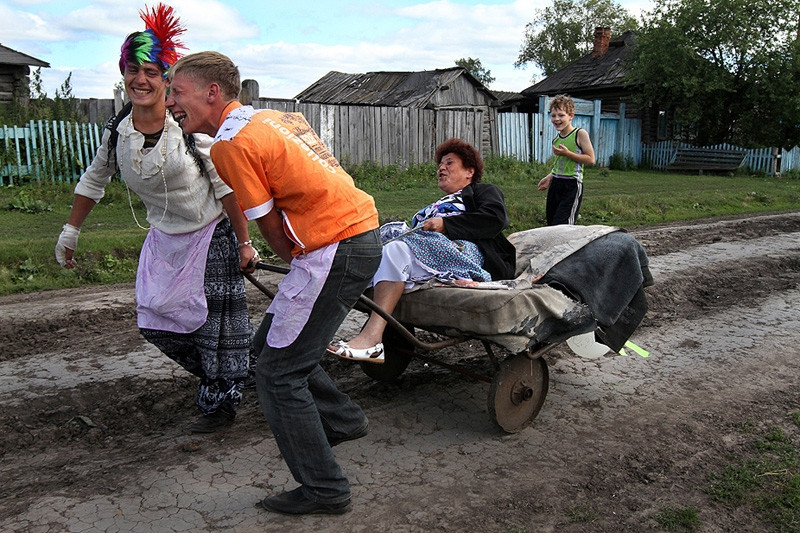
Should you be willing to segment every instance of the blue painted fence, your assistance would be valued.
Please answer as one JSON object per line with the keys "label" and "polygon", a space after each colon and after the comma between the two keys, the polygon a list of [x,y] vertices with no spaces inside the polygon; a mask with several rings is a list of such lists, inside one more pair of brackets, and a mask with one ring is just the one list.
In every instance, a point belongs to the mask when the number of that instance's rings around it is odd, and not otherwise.
{"label": "blue painted fence", "polygon": [[[632,161],[635,166],[641,166],[643,162],[650,168],[663,170],[675,159],[677,148],[692,145],[671,141],[664,141],[650,145],[643,145],[641,141],[641,120],[625,118],[625,103],[621,104],[619,114],[600,113],[601,100],[594,101],[575,99],[575,115],[573,125],[587,130],[595,150],[596,166],[608,166],[611,156],[618,153]],[[498,113],[499,150],[501,154],[525,161],[546,162],[552,155],[552,139],[558,134],[549,119],[549,105],[551,98],[542,96],[539,101],[540,112],[536,114],[512,113]],[[741,165],[753,171],[774,175],[776,171],[782,173],[792,169],[800,170],[800,146],[789,150],[768,148],[746,149],[728,144],[720,144],[706,148],[744,150],[748,153]]]}
{"label": "blue painted fence", "polygon": [[[625,103],[621,104],[619,114],[601,113],[601,100],[594,101],[575,99],[575,115],[573,126],[587,129],[595,151],[596,165],[607,166],[612,155],[618,153],[629,156],[635,165],[639,165],[641,158],[641,120],[625,118]],[[539,100],[540,112],[535,114],[515,113],[498,113],[499,153],[526,161],[546,162],[552,155],[552,140],[558,133],[551,124],[548,110],[551,97],[541,96]]]}
{"label": "blue painted fence", "polygon": [[78,123],[59,121],[31,121],[25,126],[3,126],[0,130],[0,185],[6,185],[21,181],[24,177],[38,179],[46,178],[55,181],[72,181],[78,178],[94,157],[100,144],[103,126],[96,124]]}
{"label": "blue painted fence", "polygon": [[[746,168],[754,172],[763,172],[767,175],[774,175],[776,171],[782,173],[794,169],[800,169],[800,147],[795,147],[789,150],[773,148],[746,149],[727,143],[702,147],[714,149],[744,150],[747,154],[741,165],[742,168]],[[694,146],[690,144],[672,141],[661,141],[661,142],[648,145],[642,147],[642,157],[646,164],[654,169],[663,170],[674,160],[678,147]]]}

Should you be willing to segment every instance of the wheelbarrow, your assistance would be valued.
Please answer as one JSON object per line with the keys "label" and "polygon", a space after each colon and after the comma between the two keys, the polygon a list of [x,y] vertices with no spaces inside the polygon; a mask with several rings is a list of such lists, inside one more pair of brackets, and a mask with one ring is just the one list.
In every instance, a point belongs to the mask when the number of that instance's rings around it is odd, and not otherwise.
{"label": "wheelbarrow", "polygon": [[[492,421],[505,432],[515,433],[529,426],[541,410],[549,389],[549,371],[544,355],[571,337],[601,329],[592,312],[591,306],[562,287],[531,283],[531,271],[540,278],[541,263],[530,260],[530,254],[545,256],[555,265],[565,261],[577,251],[617,230],[589,226],[595,230],[575,232],[585,236],[569,253],[545,254],[531,243],[549,241],[553,236],[547,227],[508,236],[517,248],[519,276],[511,281],[463,286],[432,284],[428,287],[404,294],[391,315],[369,298],[369,291],[361,295],[355,309],[366,313],[375,312],[388,322],[383,338],[385,363],[380,364],[364,362],[359,363],[365,374],[376,381],[390,382],[399,378],[414,358],[436,365],[489,384],[487,410]],[[450,363],[435,353],[441,350],[477,341],[482,345],[490,362],[488,376],[461,365]],[[290,272],[288,267],[258,262],[256,268],[284,274]],[[247,278],[271,299],[275,295],[249,273]],[[622,249],[621,255],[638,257],[645,264],[635,266],[646,268],[646,256],[641,249],[632,254]],[[642,247],[630,236],[622,244],[614,243],[612,248]],[[435,341],[422,340],[417,332],[435,333]],[[633,280],[640,299],[643,275]],[[611,263],[611,276],[619,276],[619,265]]]}

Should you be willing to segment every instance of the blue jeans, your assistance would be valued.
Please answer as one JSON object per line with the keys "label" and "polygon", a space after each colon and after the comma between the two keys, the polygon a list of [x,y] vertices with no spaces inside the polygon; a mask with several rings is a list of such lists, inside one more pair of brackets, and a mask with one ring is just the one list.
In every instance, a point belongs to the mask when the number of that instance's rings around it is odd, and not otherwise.
{"label": "blue jeans", "polygon": [[344,502],[350,498],[350,486],[335,458],[326,436],[347,435],[361,428],[368,421],[361,408],[338,389],[319,363],[327,347],[343,321],[371,280],[381,260],[381,244],[377,229],[340,241],[328,276],[314,305],[308,320],[297,339],[285,348],[273,348],[267,344],[266,339],[274,315],[266,314],[254,338],[254,347],[260,354],[256,368],[256,387],[263,413],[274,435],[277,445],[295,480],[302,485],[304,495],[312,501],[332,504]]}

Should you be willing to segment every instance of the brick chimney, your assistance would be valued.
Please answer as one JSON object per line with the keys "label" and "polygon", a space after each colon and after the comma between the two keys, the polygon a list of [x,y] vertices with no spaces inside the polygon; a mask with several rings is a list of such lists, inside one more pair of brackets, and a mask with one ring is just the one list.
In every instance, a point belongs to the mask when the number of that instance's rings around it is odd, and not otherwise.
{"label": "brick chimney", "polygon": [[592,58],[596,59],[602,56],[608,51],[611,33],[611,29],[607,27],[596,27],[594,31]]}

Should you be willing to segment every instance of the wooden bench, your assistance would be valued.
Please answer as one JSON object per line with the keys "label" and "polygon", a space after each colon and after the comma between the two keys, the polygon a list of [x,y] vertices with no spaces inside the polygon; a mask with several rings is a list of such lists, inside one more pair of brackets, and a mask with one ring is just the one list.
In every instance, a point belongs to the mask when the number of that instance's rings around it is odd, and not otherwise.
{"label": "wooden bench", "polygon": [[743,150],[703,148],[695,147],[681,147],[677,149],[675,159],[667,166],[667,170],[697,170],[702,174],[703,170],[714,171],[734,171],[742,164],[747,152]]}

